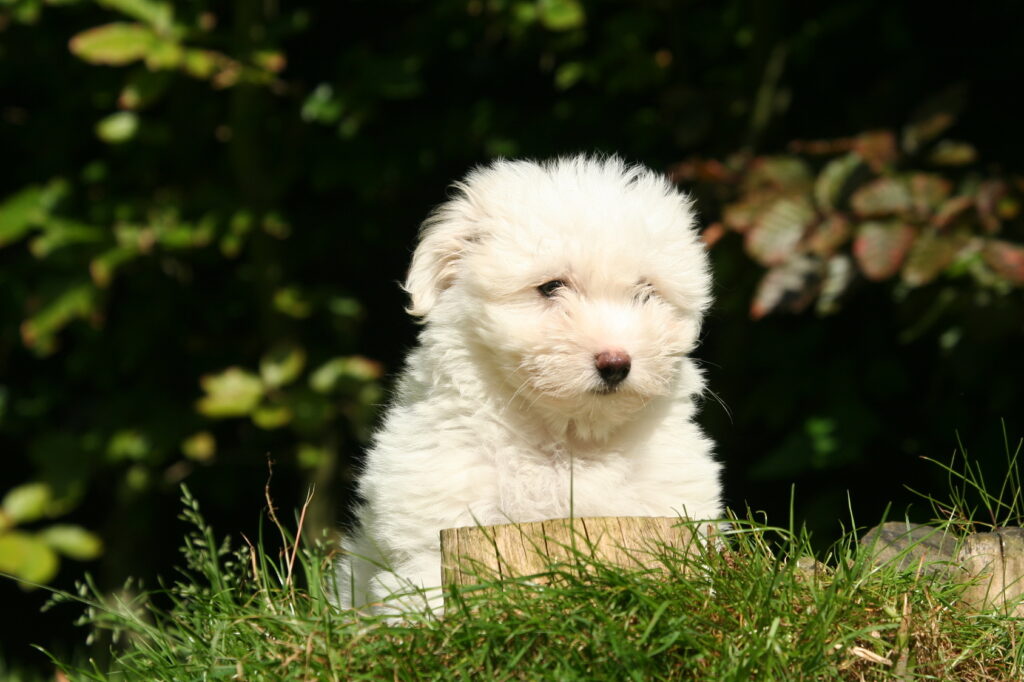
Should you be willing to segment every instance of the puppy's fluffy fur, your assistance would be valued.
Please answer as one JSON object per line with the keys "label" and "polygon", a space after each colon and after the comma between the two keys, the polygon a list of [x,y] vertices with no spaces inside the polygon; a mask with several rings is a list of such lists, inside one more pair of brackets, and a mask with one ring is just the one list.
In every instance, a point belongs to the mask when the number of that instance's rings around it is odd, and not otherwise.
{"label": "puppy's fluffy fur", "polygon": [[690,202],[659,174],[618,161],[580,156],[544,163],[502,161],[474,170],[424,224],[405,287],[411,297],[410,312],[426,323],[399,383],[397,395],[370,449],[360,483],[359,530],[346,540],[339,579],[342,606],[368,605],[396,613],[441,607],[439,591],[419,591],[441,584],[439,529],[529,521],[571,516],[685,516],[699,520],[721,516],[719,465],[711,456],[712,444],[692,421],[704,381],[690,358],[710,296],[709,261],[696,233]]}

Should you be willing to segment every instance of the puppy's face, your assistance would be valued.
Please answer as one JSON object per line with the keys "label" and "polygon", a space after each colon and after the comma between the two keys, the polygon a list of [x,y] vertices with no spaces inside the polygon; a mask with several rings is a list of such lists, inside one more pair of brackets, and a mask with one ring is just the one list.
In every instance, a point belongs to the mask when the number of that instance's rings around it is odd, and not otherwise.
{"label": "puppy's face", "polygon": [[441,208],[426,226],[406,285],[413,297],[413,313],[458,330],[486,375],[523,404],[576,421],[620,422],[654,398],[674,390],[680,358],[695,347],[709,286],[706,255],[694,232],[690,205],[665,180],[651,172],[628,168],[614,159],[603,161],[577,158],[546,165],[502,162],[472,174],[460,188],[463,194]]}

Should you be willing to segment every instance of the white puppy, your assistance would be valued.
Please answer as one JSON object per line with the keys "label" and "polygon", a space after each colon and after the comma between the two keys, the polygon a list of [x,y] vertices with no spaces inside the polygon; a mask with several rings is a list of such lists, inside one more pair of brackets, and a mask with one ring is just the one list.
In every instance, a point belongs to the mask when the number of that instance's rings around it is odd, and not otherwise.
{"label": "white puppy", "polygon": [[347,540],[338,580],[342,606],[370,605],[391,613],[441,608],[440,591],[419,592],[441,584],[439,531],[444,528],[532,521],[571,516],[686,516],[697,520],[721,517],[719,465],[711,456],[712,443],[692,421],[704,381],[690,358],[711,293],[708,258],[695,230],[690,201],[659,174],[620,161],[579,156],[545,163],[499,161],[473,171],[424,224],[405,287],[411,297],[410,312],[426,323],[398,385],[397,394],[367,456],[358,490],[364,501],[358,511],[359,530]]}

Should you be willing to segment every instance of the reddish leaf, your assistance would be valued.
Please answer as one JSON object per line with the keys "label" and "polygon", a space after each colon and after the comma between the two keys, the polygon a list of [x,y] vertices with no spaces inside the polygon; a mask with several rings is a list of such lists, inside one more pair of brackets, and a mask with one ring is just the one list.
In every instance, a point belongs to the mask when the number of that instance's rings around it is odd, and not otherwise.
{"label": "reddish leaf", "polygon": [[913,228],[897,221],[883,222],[872,221],[861,224],[858,228],[853,247],[853,253],[861,270],[867,278],[876,281],[886,279],[894,275],[899,269],[913,241],[915,233]]}
{"label": "reddish leaf", "polygon": [[845,189],[858,171],[863,167],[864,163],[859,154],[851,153],[835,159],[825,165],[815,181],[814,188],[814,196],[818,206],[824,211],[833,210],[838,206],[843,197]]}
{"label": "reddish leaf", "polygon": [[895,134],[887,129],[877,131],[868,131],[857,136],[854,145],[854,150],[868,165],[875,173],[880,172],[886,167],[892,164],[899,156]]}
{"label": "reddish leaf", "polygon": [[947,198],[952,190],[952,182],[938,175],[927,173],[913,173],[909,179],[910,192],[915,213],[923,217],[931,214],[938,209]]}
{"label": "reddish leaf", "polygon": [[816,226],[807,241],[808,251],[823,257],[831,256],[844,244],[849,240],[852,232],[849,220],[841,214],[832,214]]}
{"label": "reddish leaf", "polygon": [[760,218],[752,229],[747,232],[745,243],[746,250],[754,259],[764,265],[774,265],[784,262],[793,255],[805,232],[815,218],[815,211],[806,197],[778,199]]}
{"label": "reddish leaf", "polygon": [[820,260],[811,256],[801,255],[768,270],[759,284],[750,309],[750,314],[753,319],[759,319],[770,313],[781,309],[796,312],[803,310],[817,295],[824,266]]}
{"label": "reddish leaf", "polygon": [[944,202],[936,213],[932,221],[937,228],[944,229],[966,214],[969,209],[973,207],[975,202],[973,197],[961,195],[950,198]]}
{"label": "reddish leaf", "polygon": [[941,234],[934,231],[929,231],[916,238],[909,252],[901,272],[902,281],[911,286],[921,286],[932,281],[953,262],[960,250],[966,242],[965,238],[959,235],[955,236]]}
{"label": "reddish leaf", "polygon": [[703,182],[716,184],[733,182],[735,178],[735,173],[720,161],[713,159],[703,159],[694,157],[683,161],[671,167],[668,172],[670,180],[676,184],[684,182],[690,183],[695,182]]}
{"label": "reddish leaf", "polygon": [[997,274],[1016,285],[1024,285],[1024,245],[998,240],[988,240],[983,249],[983,255],[986,262]]}
{"label": "reddish leaf", "polygon": [[701,233],[701,237],[707,247],[711,247],[721,239],[726,234],[726,227],[720,222],[716,222],[707,226]]}
{"label": "reddish leaf", "polygon": [[875,180],[856,191],[851,197],[851,206],[861,217],[880,217],[908,212],[912,206],[911,194],[907,183],[901,178],[882,177]]}

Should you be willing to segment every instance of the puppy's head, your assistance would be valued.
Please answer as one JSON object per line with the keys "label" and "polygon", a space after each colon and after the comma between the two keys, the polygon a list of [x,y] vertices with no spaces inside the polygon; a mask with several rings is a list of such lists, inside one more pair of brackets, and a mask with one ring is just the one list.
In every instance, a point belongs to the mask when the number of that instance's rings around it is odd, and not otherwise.
{"label": "puppy's head", "polygon": [[695,347],[703,314],[710,301],[710,278],[706,251],[696,235],[690,202],[663,177],[647,169],[627,166],[617,158],[572,157],[545,163],[499,161],[473,171],[457,186],[458,194],[438,209],[424,225],[405,286],[412,299],[410,312],[432,325],[441,325],[468,348],[487,376],[525,404],[575,421],[621,422],[654,397],[668,393],[677,382],[680,358]]}

